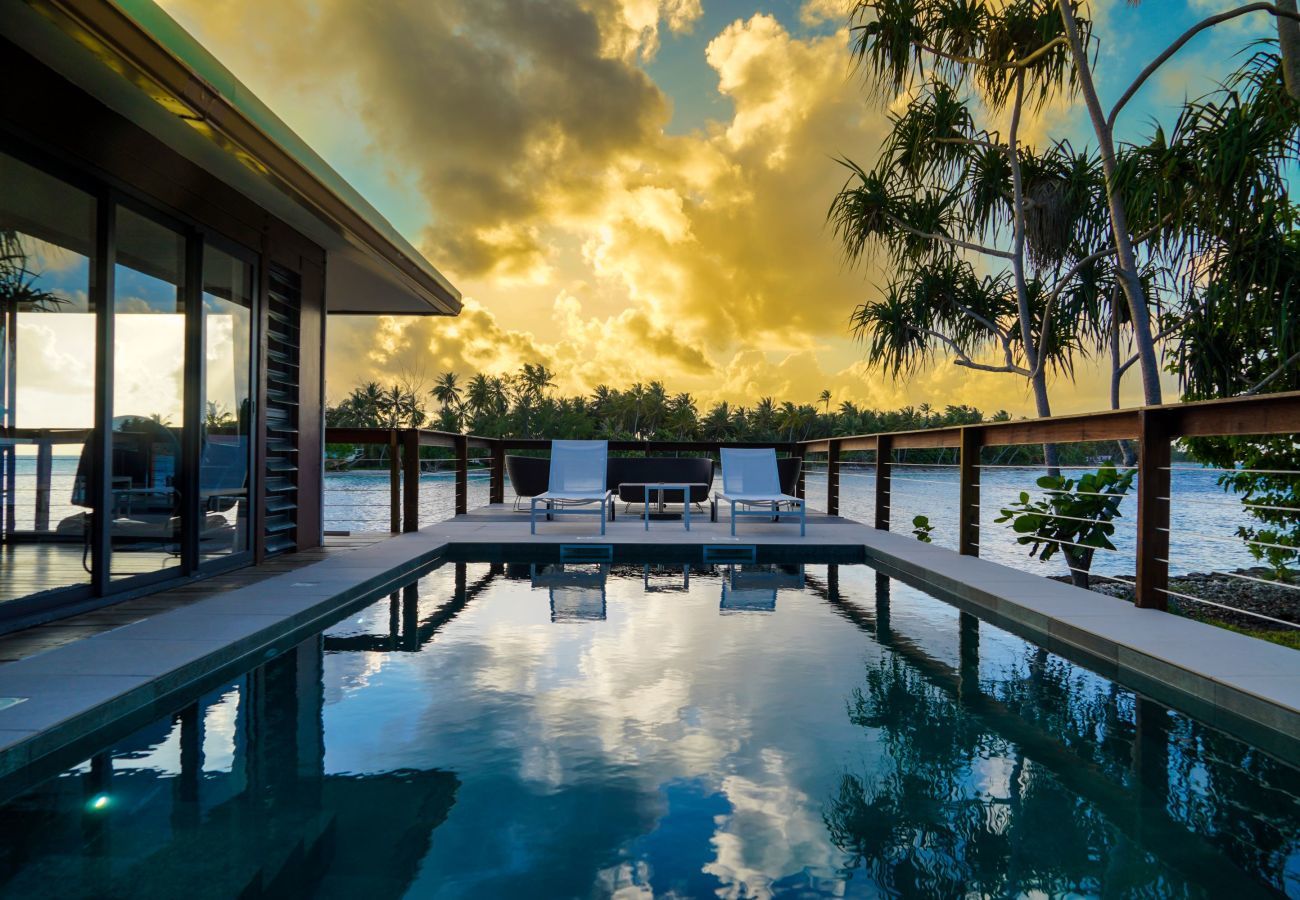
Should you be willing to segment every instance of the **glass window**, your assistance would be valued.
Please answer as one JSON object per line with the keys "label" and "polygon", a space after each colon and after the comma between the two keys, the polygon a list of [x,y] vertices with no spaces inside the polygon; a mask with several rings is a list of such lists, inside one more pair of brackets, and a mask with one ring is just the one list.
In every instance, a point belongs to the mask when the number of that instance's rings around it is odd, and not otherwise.
{"label": "glass window", "polygon": [[0,154],[0,427],[0,601],[89,582],[89,440],[94,421],[95,343],[94,311],[90,302],[95,204],[92,196],[5,154]]}
{"label": "glass window", "polygon": [[183,286],[185,243],[184,236],[126,207],[117,208],[113,311],[112,468],[110,525],[111,549],[110,576],[115,579],[181,566],[181,545],[184,517],[181,456],[184,443],[185,310]]}
{"label": "glass window", "polygon": [[250,514],[252,458],[253,393],[252,346],[252,268],[248,264],[212,246],[205,246],[203,260],[203,302],[205,361],[203,384],[203,435],[200,468],[201,529],[199,554],[204,561],[250,550]]}

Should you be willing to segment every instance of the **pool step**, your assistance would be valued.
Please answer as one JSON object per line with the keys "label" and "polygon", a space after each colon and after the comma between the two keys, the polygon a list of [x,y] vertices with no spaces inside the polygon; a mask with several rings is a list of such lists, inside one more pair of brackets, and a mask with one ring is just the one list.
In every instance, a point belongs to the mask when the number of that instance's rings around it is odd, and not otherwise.
{"label": "pool step", "polygon": [[757,550],[756,545],[703,545],[703,559],[705,563],[746,562],[756,562]]}
{"label": "pool step", "polygon": [[614,554],[613,544],[561,544],[560,549],[560,560],[567,562],[612,562]]}

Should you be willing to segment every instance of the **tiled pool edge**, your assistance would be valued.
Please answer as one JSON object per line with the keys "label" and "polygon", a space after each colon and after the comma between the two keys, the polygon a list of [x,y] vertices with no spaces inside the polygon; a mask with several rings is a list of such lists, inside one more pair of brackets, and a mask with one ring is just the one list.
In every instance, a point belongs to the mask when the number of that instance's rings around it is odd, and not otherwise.
{"label": "tiled pool edge", "polygon": [[[1291,760],[1300,762],[1300,652],[1193,620],[1156,611],[1137,609],[1130,603],[889,533],[876,532],[865,541],[866,561],[881,572],[932,593],[1056,652],[1060,652],[1160,701],[1189,710],[1204,721],[1242,734]],[[1215,675],[1194,666],[1198,664],[1221,670]],[[1235,659],[1242,673],[1230,674]]]}
{"label": "tiled pool edge", "polygon": [[[22,727],[40,713],[43,704],[65,692],[57,688],[0,712],[0,797],[13,793],[7,782],[19,771],[27,775],[38,760],[50,775],[79,760],[80,748],[87,740],[115,739],[120,724],[123,735],[172,710],[195,692],[209,689],[290,648],[348,610],[366,604],[400,586],[441,559],[447,546],[424,533],[402,535],[259,582],[16,662],[0,667],[0,696],[22,695],[13,685],[58,678],[60,667],[67,679],[87,679],[87,687],[116,679],[137,681],[118,693],[85,691],[83,708],[43,727]],[[122,676],[107,672],[74,673],[89,647],[98,649],[110,641],[118,650],[143,648],[154,642],[188,644],[195,626],[205,624],[218,627],[222,637],[208,639],[213,646],[155,674]],[[283,591],[268,615],[266,594]],[[327,578],[331,586],[315,591]]]}

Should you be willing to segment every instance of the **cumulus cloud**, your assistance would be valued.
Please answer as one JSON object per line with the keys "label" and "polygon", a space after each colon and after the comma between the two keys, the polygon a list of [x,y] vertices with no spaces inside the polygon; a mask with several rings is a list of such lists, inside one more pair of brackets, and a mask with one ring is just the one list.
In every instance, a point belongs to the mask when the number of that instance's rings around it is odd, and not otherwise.
{"label": "cumulus cloud", "polygon": [[841,22],[846,20],[852,7],[852,0],[805,0],[800,9],[800,15],[801,21],[808,25],[816,25],[825,22]]}
{"label": "cumulus cloud", "polygon": [[764,394],[808,402],[827,387],[839,398],[882,406],[911,399],[921,384],[951,393],[919,399],[1029,409],[1018,378],[974,375],[939,362],[933,372],[900,386],[865,371],[847,332],[848,315],[884,278],[878,270],[846,271],[825,223],[826,206],[845,178],[835,155],[871,163],[885,125],[883,109],[866,101],[850,69],[842,0],[804,0],[799,20],[814,30],[794,34],[772,14],[737,19],[709,37],[704,57],[713,79],[698,86],[725,99],[730,111],[686,133],[671,131],[672,102],[645,68],[669,37],[700,27],[701,0],[397,0],[374,7],[343,0],[165,0],[164,5],[313,143],[365,145],[360,174],[413,188],[424,211],[411,237],[470,297],[459,320],[334,319],[329,326],[328,373],[334,399],[360,380],[446,371],[513,372],[524,362],[545,362],[565,392],[658,379],[707,400],[749,401]]}

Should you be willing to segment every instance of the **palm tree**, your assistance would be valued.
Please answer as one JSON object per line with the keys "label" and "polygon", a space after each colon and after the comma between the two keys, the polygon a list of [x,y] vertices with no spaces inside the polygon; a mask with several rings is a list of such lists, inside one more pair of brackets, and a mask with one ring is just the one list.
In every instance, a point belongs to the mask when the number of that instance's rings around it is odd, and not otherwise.
{"label": "palm tree", "polygon": [[458,375],[453,371],[447,371],[440,375],[430,393],[439,403],[444,411],[460,404],[462,391],[459,386]]}
{"label": "palm tree", "polygon": [[490,404],[498,415],[504,415],[508,409],[509,403],[509,390],[505,379],[499,376],[494,376],[489,379],[489,392]]}
{"label": "palm tree", "polygon": [[483,417],[489,410],[491,406],[491,397],[492,391],[490,382],[487,376],[481,372],[475,374],[469,382],[465,397],[465,406],[474,418]]}
{"label": "palm tree", "polygon": [[554,386],[554,373],[541,363],[526,363],[522,366],[519,378],[524,390],[532,394],[536,397],[540,397],[546,390]]}
{"label": "palm tree", "polygon": [[829,389],[823,389],[820,394],[818,402],[823,403],[824,410],[827,415],[830,415],[829,407],[832,399],[832,395]]}

